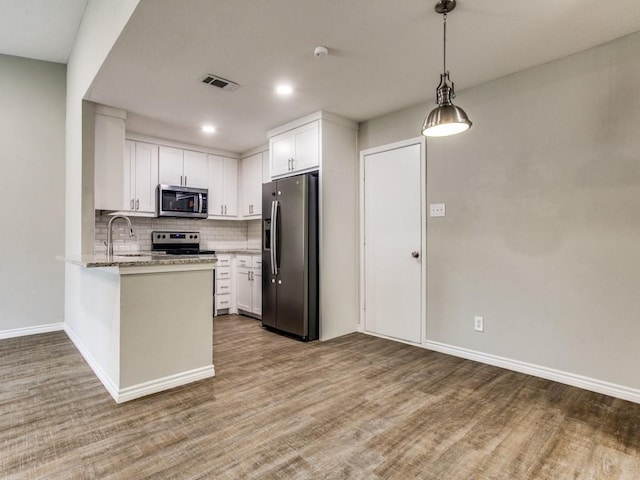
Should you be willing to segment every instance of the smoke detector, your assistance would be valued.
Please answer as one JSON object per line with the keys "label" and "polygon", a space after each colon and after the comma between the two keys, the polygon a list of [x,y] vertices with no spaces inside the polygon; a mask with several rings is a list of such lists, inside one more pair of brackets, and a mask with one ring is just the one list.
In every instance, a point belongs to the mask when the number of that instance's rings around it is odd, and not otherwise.
{"label": "smoke detector", "polygon": [[314,49],[314,56],[319,57],[323,57],[328,55],[329,53],[329,51],[327,47],[325,46],[319,46]]}
{"label": "smoke detector", "polygon": [[229,91],[233,91],[241,86],[236,83],[217,76],[212,74],[206,74],[201,78],[201,82],[209,85],[217,87],[221,89]]}

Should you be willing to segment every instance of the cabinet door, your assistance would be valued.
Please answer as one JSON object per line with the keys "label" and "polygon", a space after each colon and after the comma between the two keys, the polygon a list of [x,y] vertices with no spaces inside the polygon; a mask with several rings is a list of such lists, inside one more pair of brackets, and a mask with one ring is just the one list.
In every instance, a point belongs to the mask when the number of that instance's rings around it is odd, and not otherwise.
{"label": "cabinet door", "polygon": [[248,312],[252,312],[253,305],[252,304],[252,287],[251,276],[249,275],[250,269],[246,268],[238,268],[237,287],[237,305],[239,310],[243,310]]}
{"label": "cabinet door", "polygon": [[125,144],[123,164],[123,186],[122,209],[126,211],[133,211],[135,208],[135,164],[135,141],[126,140]]}
{"label": "cabinet door", "polygon": [[159,184],[176,185],[183,185],[183,150],[171,147],[163,146],[159,146]]}
{"label": "cabinet door", "polygon": [[260,315],[262,315],[262,277],[261,272],[259,273],[255,271],[252,283],[253,293],[253,313]]}
{"label": "cabinet door", "polygon": [[[209,166],[209,187],[208,207],[210,216],[220,216],[224,214],[224,158],[220,156],[208,154]],[[218,264],[220,264],[220,260],[219,258]]]}
{"label": "cabinet door", "polygon": [[[261,261],[258,268],[253,267],[252,288],[253,312],[260,315],[262,314],[262,278]],[[254,266],[257,264],[254,258]]]}
{"label": "cabinet door", "polygon": [[319,167],[320,150],[319,133],[319,122],[315,121],[275,136],[270,139],[270,173],[272,178],[297,172],[314,169]]}
{"label": "cabinet door", "polygon": [[158,146],[145,143],[135,142],[135,151],[134,185],[131,189],[135,191],[134,202],[134,208],[136,211],[152,213],[156,211],[156,189],[158,182]]}
{"label": "cabinet door", "polygon": [[242,159],[242,216],[255,216],[261,214],[261,198],[262,176],[262,154],[261,152]]}
{"label": "cabinet door", "polygon": [[294,153],[294,137],[289,131],[271,138],[270,141],[270,175],[273,177],[286,174],[290,172],[290,160]]}
{"label": "cabinet door", "polygon": [[209,164],[207,154],[204,153],[185,150],[183,162],[184,168],[184,185],[187,186],[199,188],[208,188],[209,184]]}
{"label": "cabinet door", "polygon": [[302,126],[294,130],[294,153],[293,170],[298,171],[305,170],[319,166],[319,124],[318,121]]}
{"label": "cabinet door", "polygon": [[228,158],[224,157],[224,193],[225,215],[228,216],[238,216],[238,211],[237,187],[238,177],[238,160],[233,158]]}
{"label": "cabinet door", "polygon": [[94,153],[95,157],[94,168],[94,180],[95,184],[94,195],[94,209],[114,210],[129,209],[128,192],[123,191],[123,186],[130,185],[123,177],[128,175],[122,171],[124,165],[117,160],[122,158],[123,152],[127,156],[125,141],[125,119],[105,114],[95,113],[95,134]]}
{"label": "cabinet door", "polygon": [[268,183],[271,181],[270,168],[270,158],[269,151],[266,151],[262,152],[262,183]]}

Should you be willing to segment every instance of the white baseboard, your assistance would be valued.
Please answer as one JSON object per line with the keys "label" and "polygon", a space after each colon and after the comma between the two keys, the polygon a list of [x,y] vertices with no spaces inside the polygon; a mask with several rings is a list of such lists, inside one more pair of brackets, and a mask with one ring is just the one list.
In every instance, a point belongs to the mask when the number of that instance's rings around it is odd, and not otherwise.
{"label": "white baseboard", "polygon": [[121,389],[118,392],[118,396],[114,398],[117,403],[121,403],[155,393],[173,388],[193,382],[215,376],[214,366],[212,365],[157,379]]}
{"label": "white baseboard", "polygon": [[118,389],[111,379],[101,367],[98,363],[84,346],[72,330],[65,323],[64,327],[64,331],[74,344],[89,366],[93,371],[103,385],[116,402],[118,401]]}
{"label": "white baseboard", "polygon": [[550,380],[633,402],[640,403],[640,390],[627,387],[579,375],[507,358],[431,341],[425,342],[425,348],[458,357],[467,359]]}
{"label": "white baseboard", "polygon": [[63,330],[63,323],[55,323],[53,324],[48,324],[30,327],[27,327],[0,331],[0,339],[5,339],[37,334],[46,333]]}
{"label": "white baseboard", "polygon": [[84,347],[72,330],[65,323],[64,330],[95,374],[112,397],[117,403],[121,403],[186,384],[215,376],[215,370],[213,365],[199,368],[146,382],[120,389],[113,382],[91,355]]}

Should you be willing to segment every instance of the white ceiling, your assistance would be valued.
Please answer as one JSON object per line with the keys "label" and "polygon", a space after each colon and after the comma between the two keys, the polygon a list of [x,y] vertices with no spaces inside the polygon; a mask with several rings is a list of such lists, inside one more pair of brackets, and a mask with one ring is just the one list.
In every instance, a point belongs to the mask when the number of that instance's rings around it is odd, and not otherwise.
{"label": "white ceiling", "polygon": [[0,0],[0,54],[4,54],[66,64],[68,59],[88,0]]}
{"label": "white ceiling", "polygon": [[[442,65],[442,17],[433,11],[434,0],[142,0],[87,94],[90,100],[128,110],[127,130],[241,153],[266,142],[266,130],[322,108],[360,122],[411,105],[432,101]],[[509,74],[550,61],[640,30],[640,1],[620,0],[614,3],[597,0],[460,0],[448,20],[448,67],[455,82],[460,106],[464,106],[464,89]],[[51,5],[85,4],[79,0],[0,0],[0,26],[10,22],[1,16],[6,5],[27,4],[21,11],[22,18],[51,16]],[[230,93],[199,82],[204,73],[212,73],[239,83],[242,87]],[[296,90],[292,97],[284,100],[272,94],[276,82],[290,81]],[[205,121],[216,126],[219,132],[207,138],[198,129]],[[313,48],[325,44],[330,50],[329,57],[315,58]],[[49,33],[35,36],[49,44]],[[4,50],[6,39],[0,37],[0,51]]]}

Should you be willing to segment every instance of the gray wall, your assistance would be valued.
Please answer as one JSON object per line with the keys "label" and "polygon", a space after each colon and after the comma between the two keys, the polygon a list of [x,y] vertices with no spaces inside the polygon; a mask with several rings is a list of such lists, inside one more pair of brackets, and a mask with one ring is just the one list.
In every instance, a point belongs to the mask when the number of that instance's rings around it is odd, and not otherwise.
{"label": "gray wall", "polygon": [[[467,111],[475,125],[463,135],[427,141],[427,198],[429,203],[446,202],[447,217],[427,219],[428,281],[427,340],[539,365],[637,389],[640,385],[636,367],[640,364],[640,123],[640,34],[633,34],[605,45],[458,93],[457,103]],[[418,136],[418,130],[431,103],[414,107],[362,123],[360,131],[360,149]],[[485,316],[485,333],[473,332],[473,315]]]}
{"label": "gray wall", "polygon": [[2,208],[2,227],[0,231],[0,336],[12,334],[6,331],[52,324],[62,324],[64,311],[64,265],[54,257],[64,253],[65,130],[66,66],[59,64],[0,55],[0,167],[1,171],[0,204]]}

